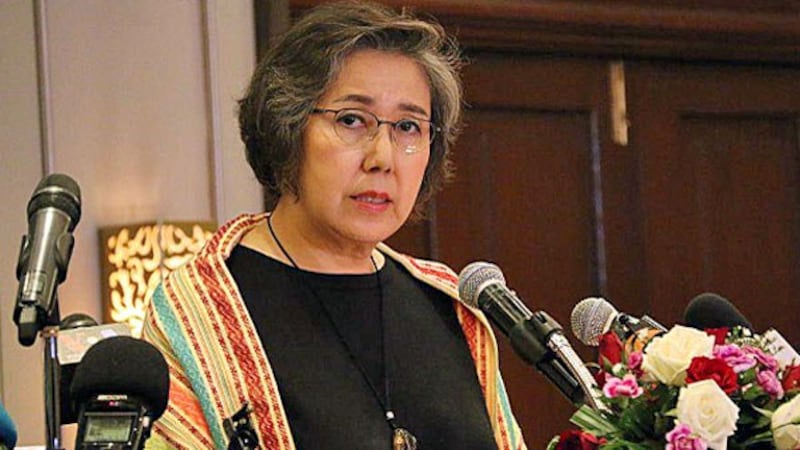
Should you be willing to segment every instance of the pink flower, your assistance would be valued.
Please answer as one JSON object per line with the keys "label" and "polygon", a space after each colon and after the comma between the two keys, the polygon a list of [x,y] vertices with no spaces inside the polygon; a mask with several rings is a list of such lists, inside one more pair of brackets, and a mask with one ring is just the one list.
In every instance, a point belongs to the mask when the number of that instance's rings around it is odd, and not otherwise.
{"label": "pink flower", "polygon": [[692,436],[692,430],[687,424],[676,423],[675,428],[666,434],[667,445],[666,445],[665,450],[707,450],[707,443],[701,438]]}
{"label": "pink flower", "polygon": [[767,370],[763,370],[757,373],[756,380],[760,387],[769,395],[777,399],[781,399],[784,394],[783,388],[774,371]]}
{"label": "pink flower", "polygon": [[631,374],[626,374],[622,379],[615,377],[608,377],[604,386],[603,387],[603,393],[608,398],[614,398],[621,396],[635,398],[641,395],[643,391],[641,387],[638,384],[635,376]]}
{"label": "pink flower", "polygon": [[628,354],[627,366],[630,371],[637,376],[642,376],[643,372],[642,368],[641,368],[643,360],[643,353],[639,351],[635,351]]}
{"label": "pink flower", "polygon": [[745,371],[755,366],[757,362],[756,357],[743,351],[740,347],[734,344],[727,344],[725,345],[716,345],[713,350],[713,356],[716,358],[721,359],[737,373],[737,374]]}
{"label": "pink flower", "polygon": [[745,352],[753,356],[757,361],[760,364],[765,368],[773,372],[777,372],[779,365],[777,359],[771,355],[768,354],[759,348],[750,346],[743,346],[742,349]]}

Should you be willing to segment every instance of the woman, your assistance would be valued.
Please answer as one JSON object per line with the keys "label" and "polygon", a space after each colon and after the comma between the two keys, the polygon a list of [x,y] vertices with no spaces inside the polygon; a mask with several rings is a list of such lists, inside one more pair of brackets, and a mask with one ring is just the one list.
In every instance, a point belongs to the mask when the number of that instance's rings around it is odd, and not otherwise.
{"label": "woman", "polygon": [[144,335],[165,353],[171,370],[170,404],[165,414],[155,425],[150,447],[225,448],[250,430],[266,449],[525,449],[498,373],[495,339],[483,315],[457,301],[457,278],[447,266],[399,254],[381,243],[398,230],[413,213],[418,215],[449,173],[448,151],[459,126],[461,97],[458,50],[438,26],[367,3],[340,3],[315,8],[279,39],[257,68],[245,97],[240,102],[240,124],[249,162],[266,192],[271,214],[241,216],[222,227],[195,259],[169,276],[152,298]]}

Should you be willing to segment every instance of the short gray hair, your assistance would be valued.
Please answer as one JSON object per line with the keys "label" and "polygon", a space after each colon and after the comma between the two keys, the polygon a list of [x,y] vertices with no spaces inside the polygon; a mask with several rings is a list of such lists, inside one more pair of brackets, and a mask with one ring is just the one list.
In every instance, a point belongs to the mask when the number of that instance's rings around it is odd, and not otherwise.
{"label": "short gray hair", "polygon": [[420,20],[406,11],[398,12],[372,3],[348,1],[321,5],[313,9],[276,40],[256,68],[245,96],[239,102],[239,119],[241,136],[246,146],[247,159],[260,183],[265,187],[265,198],[268,209],[274,207],[281,195],[287,192],[299,196],[299,171],[303,156],[303,134],[309,115],[338,73],[346,57],[354,51],[362,49],[374,49],[402,54],[415,60],[426,73],[431,91],[432,121],[442,128],[431,145],[431,154],[414,210],[417,217],[422,216],[427,203],[452,175],[451,147],[460,130],[463,92],[459,73],[463,62],[457,43],[439,24],[431,20]]}

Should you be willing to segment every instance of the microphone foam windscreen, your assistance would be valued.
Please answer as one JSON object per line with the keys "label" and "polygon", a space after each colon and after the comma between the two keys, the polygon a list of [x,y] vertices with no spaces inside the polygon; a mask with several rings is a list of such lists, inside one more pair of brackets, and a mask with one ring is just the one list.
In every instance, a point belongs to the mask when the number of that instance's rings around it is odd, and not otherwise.
{"label": "microphone foam windscreen", "polygon": [[57,173],[53,173],[43,178],[36,187],[27,207],[27,213],[29,218],[39,210],[43,208],[52,207],[59,209],[68,215],[71,221],[70,232],[78,222],[81,216],[81,195],[79,186],[72,178],[66,175]]}
{"label": "microphone foam windscreen", "polygon": [[154,420],[158,419],[163,413],[167,406],[169,390],[169,376],[167,364],[162,354],[152,345],[144,341],[126,336],[117,336],[102,340],[90,348],[76,368],[70,390],[71,396],[76,405],[85,402],[95,395],[112,394],[122,394],[137,397],[149,407],[150,414]]}
{"label": "microphone foam windscreen", "polygon": [[611,320],[619,314],[615,307],[602,298],[596,297],[589,297],[576,304],[571,313],[571,327],[575,336],[584,344],[590,346],[598,346],[600,338],[604,333],[608,331],[608,326]]}
{"label": "microphone foam windscreen", "polygon": [[684,321],[688,326],[699,329],[741,326],[752,330],[752,325],[730,301],[714,293],[702,293],[691,300],[686,309],[684,315]]}
{"label": "microphone foam windscreen", "polygon": [[17,438],[17,430],[11,418],[4,407],[0,404],[0,444],[4,444],[6,448],[12,449],[16,446]]}
{"label": "microphone foam windscreen", "polygon": [[494,281],[505,285],[506,282],[503,274],[499,267],[494,264],[486,262],[473,262],[464,267],[459,275],[458,285],[459,295],[462,301],[468,305],[477,308],[478,306],[478,299],[482,285],[488,281]]}

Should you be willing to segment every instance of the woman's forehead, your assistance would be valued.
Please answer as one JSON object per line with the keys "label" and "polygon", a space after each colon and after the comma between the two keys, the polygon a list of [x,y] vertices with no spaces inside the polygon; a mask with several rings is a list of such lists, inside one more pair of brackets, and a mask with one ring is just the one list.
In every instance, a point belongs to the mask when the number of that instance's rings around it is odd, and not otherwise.
{"label": "woman's forehead", "polygon": [[431,97],[429,83],[425,72],[419,63],[410,57],[399,53],[376,50],[359,50],[347,56],[343,62],[342,67],[321,98],[321,104],[328,106],[341,105],[360,106],[374,108],[400,110],[429,116]]}

